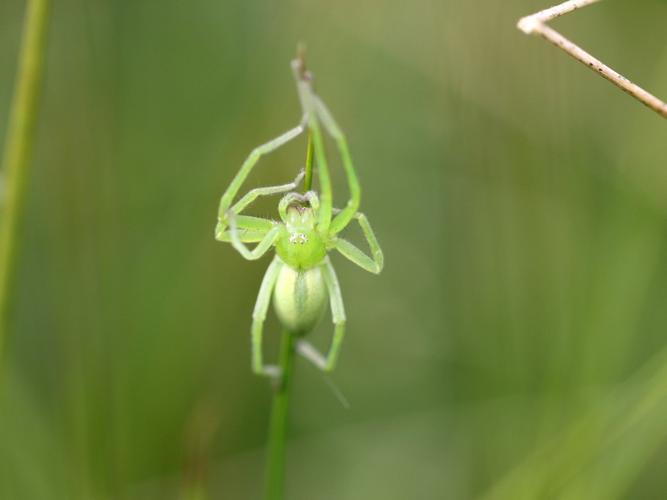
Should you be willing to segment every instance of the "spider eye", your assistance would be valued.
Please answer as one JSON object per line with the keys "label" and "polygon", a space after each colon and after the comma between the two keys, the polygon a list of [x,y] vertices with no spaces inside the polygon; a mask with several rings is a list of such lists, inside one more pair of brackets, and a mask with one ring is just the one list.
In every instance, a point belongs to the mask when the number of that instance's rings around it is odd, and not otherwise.
{"label": "spider eye", "polygon": [[293,233],[290,235],[289,242],[292,244],[297,244],[297,243],[302,245],[308,242],[308,238],[306,234],[302,233]]}

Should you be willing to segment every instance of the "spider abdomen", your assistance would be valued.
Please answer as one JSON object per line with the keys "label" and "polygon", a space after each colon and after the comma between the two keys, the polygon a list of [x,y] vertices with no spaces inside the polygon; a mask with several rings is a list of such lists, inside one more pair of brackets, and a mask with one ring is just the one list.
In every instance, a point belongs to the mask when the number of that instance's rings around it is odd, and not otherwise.
{"label": "spider abdomen", "polygon": [[325,284],[320,267],[303,270],[294,269],[288,265],[284,265],[278,276],[274,291],[274,306],[278,317],[283,326],[293,333],[298,334],[306,333],[314,327],[321,317],[326,305],[327,293]]}

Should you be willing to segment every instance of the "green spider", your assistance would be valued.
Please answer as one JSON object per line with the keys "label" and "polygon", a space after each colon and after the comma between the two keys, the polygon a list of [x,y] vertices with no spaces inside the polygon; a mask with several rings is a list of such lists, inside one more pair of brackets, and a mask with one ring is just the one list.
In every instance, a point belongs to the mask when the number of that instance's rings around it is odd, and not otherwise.
{"label": "green spider", "polygon": [[[328,254],[330,250],[336,249],[344,256],[367,271],[378,274],[383,268],[383,253],[366,217],[358,211],[361,191],[344,135],[324,103],[312,90],[312,78],[306,70],[302,59],[298,58],[292,63],[304,117],[299,125],[276,138],[254,149],[247,158],[221,198],[215,236],[217,240],[230,243],[247,260],[257,260],[275,246],[276,253],[262,281],[253,313],[252,331],[252,368],[256,374],[274,377],[281,376],[279,367],[263,364],[262,347],[263,327],[272,294],[276,313],[283,326],[291,333],[299,337],[296,346],[297,351],[321,370],[330,371],[334,369],[344,335],[346,320],[340,286]],[[304,175],[303,170],[292,183],[276,186],[254,188],[233,205],[239,189],[261,157],[279,148],[307,131],[311,133],[314,156],[318,170],[321,193],[320,198],[314,190],[303,194],[294,191],[299,185]],[[332,208],[332,191],[320,122],[335,142],[340,153],[350,192],[350,199],[343,210]],[[326,306],[328,295],[334,327],[333,339],[326,357],[301,338],[316,325]],[[259,196],[286,193],[277,206],[281,222],[239,214]],[[371,251],[372,257],[338,235],[353,219],[357,220]],[[247,247],[246,243],[258,243],[252,250]]]}

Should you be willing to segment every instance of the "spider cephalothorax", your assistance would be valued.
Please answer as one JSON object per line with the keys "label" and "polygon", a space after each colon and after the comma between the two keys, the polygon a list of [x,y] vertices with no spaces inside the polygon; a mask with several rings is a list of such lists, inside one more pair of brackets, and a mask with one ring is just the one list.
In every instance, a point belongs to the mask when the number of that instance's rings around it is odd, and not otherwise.
{"label": "spider cephalothorax", "polygon": [[[326,241],[326,234],[321,234],[318,230],[316,220],[318,213],[317,195],[311,191],[304,196],[304,201],[311,201],[309,206],[293,203],[293,199],[300,195],[296,193],[291,193],[284,197],[279,206],[280,215],[283,222],[283,229],[279,234],[275,245],[278,256],[288,265],[296,269],[309,269],[321,263],[327,254]],[[289,204],[285,210],[283,204]]]}
{"label": "spider cephalothorax", "polygon": [[[263,326],[272,296],[277,316],[290,333],[301,336],[312,329],[323,313],[328,297],[335,329],[333,340],[326,358],[302,338],[297,345],[298,351],[320,368],[328,371],[334,369],[345,330],[345,313],[339,284],[328,254],[329,250],[338,250],[341,254],[367,271],[379,273],[383,266],[383,254],[366,217],[358,212],[361,192],[345,138],[330,112],[311,88],[312,80],[303,69],[301,59],[292,62],[303,111],[303,120],[298,126],[275,139],[253,150],[221,198],[215,235],[219,241],[229,242],[248,260],[258,259],[273,247],[277,252],[263,279],[253,313],[252,336],[252,363],[254,371],[259,374],[273,376],[280,375],[277,367],[263,365],[261,347]],[[241,186],[260,157],[278,148],[302,134],[306,130],[310,131],[319,176],[320,196],[314,191],[301,194],[294,191],[300,184],[305,172],[300,173],[293,182],[277,186],[254,188],[237,202],[233,202]],[[350,190],[350,199],[342,211],[332,208],[332,192],[320,123],[335,141],[340,154]],[[244,209],[260,196],[287,193],[281,200],[278,207],[281,222],[240,214]],[[371,250],[371,257],[339,235],[353,220],[357,220]],[[258,243],[251,251],[246,243]]]}

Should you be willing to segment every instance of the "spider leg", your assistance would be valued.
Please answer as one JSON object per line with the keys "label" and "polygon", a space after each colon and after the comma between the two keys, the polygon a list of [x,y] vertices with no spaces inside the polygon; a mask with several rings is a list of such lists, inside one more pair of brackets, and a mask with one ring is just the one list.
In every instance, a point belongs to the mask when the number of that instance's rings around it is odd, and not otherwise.
{"label": "spider leg", "polygon": [[350,242],[342,238],[336,238],[334,242],[334,247],[345,257],[362,268],[374,274],[379,274],[384,266],[384,259],[383,252],[372,229],[368,220],[364,214],[358,212],[352,216],[358,221],[369,247],[371,251],[372,257],[368,256],[359,248]]}
{"label": "spider leg", "polygon": [[319,176],[320,194],[320,207],[317,220],[318,229],[324,234],[328,233],[332,218],[333,195],[324,142],[318,121],[313,113],[309,122],[309,127],[311,131],[315,158]]}
{"label": "spider leg", "polygon": [[278,208],[279,213],[282,220],[287,220],[287,210],[290,204],[294,202],[308,202],[316,216],[319,214],[320,204],[316,191],[309,191],[304,194],[293,192],[286,195],[280,200]]}
{"label": "spider leg", "polygon": [[[273,228],[275,224],[270,220],[258,217],[242,215],[236,215],[235,219],[237,230],[237,234],[240,241],[244,243],[258,243],[265,237],[267,232]],[[219,241],[224,242],[231,242],[231,232],[223,223],[219,222],[216,228],[215,238]]]}
{"label": "spider leg", "polygon": [[332,371],[335,367],[337,361],[344,336],[346,319],[340,286],[334,269],[328,257],[321,267],[325,283],[329,294],[332,317],[334,325],[334,334],[330,348],[326,358],[321,354],[307,341],[301,340],[297,343],[297,349],[300,354],[310,361],[317,367],[322,370],[328,372]]}
{"label": "spider leg", "polygon": [[296,189],[302,181],[305,174],[305,170],[301,170],[293,182],[276,186],[262,187],[256,188],[251,190],[229,209],[237,215],[260,196],[265,196],[277,194],[290,191]]}
{"label": "spider leg", "polygon": [[319,211],[320,207],[320,201],[316,191],[311,191],[306,192],[304,196],[309,203],[311,207],[314,211]]}
{"label": "spider leg", "polygon": [[263,365],[262,344],[263,327],[273,291],[280,271],[284,264],[276,256],[269,266],[262,281],[258,294],[256,303],[253,312],[253,320],[251,330],[252,358],[252,367],[254,372],[259,375],[274,377],[280,377],[280,367],[273,365]]}
{"label": "spider leg", "polygon": [[292,67],[303,112],[304,121],[311,133],[314,153],[319,176],[320,194],[321,202],[317,220],[318,229],[324,234],[328,233],[332,217],[333,195],[324,142],[316,109],[316,96],[312,88],[311,76],[305,69],[303,60],[299,58],[292,61]]}
{"label": "spider leg", "polygon": [[316,219],[319,217],[320,207],[320,201],[318,196],[316,192],[311,190],[307,192],[304,196],[306,200],[310,205],[312,209]]}
{"label": "spider leg", "polygon": [[290,205],[295,202],[299,202],[299,203],[307,201],[306,196],[296,192],[291,192],[284,196],[280,201],[278,207],[278,211],[280,216],[282,220],[286,220],[287,216],[287,210]]}
{"label": "spider leg", "polygon": [[219,220],[226,221],[226,218],[233,201],[237,194],[241,186],[246,179],[252,169],[261,157],[279,148],[300,135],[304,130],[304,125],[301,124],[296,127],[286,132],[280,136],[264,144],[257,147],[251,152],[242,165],[239,171],[221,198],[219,209]]}
{"label": "spider leg", "polygon": [[[256,260],[263,256],[271,247],[279,235],[281,229],[280,225],[274,224],[268,221],[273,227],[267,231],[256,246],[251,251],[243,242],[236,222],[237,217],[234,213],[230,211],[227,216],[230,225],[229,234],[230,240],[232,245],[242,256],[248,260]],[[260,230],[253,236],[259,236]]]}
{"label": "spider leg", "polygon": [[315,366],[322,371],[326,371],[326,359],[310,342],[303,340],[298,340],[296,346],[297,352],[303,357],[309,361]]}
{"label": "spider leg", "polygon": [[244,243],[260,242],[268,231],[275,225],[272,221],[263,218],[250,216],[237,215],[256,199],[260,196],[271,195],[289,191],[296,188],[302,180],[305,174],[302,170],[293,181],[294,182],[276,186],[262,187],[253,189],[241,198],[237,203],[232,206],[224,217],[219,217],[215,232],[215,236],[218,241],[227,242],[232,242],[231,231],[227,229],[230,217],[229,213],[234,214],[239,240]]}
{"label": "spider leg", "polygon": [[350,199],[344,209],[339,212],[332,221],[329,230],[330,234],[336,234],[343,230],[351,221],[360,205],[361,195],[361,189],[352,160],[346,138],[341,129],[324,103],[318,96],[313,95],[314,108],[321,119],[323,126],[334,140],[341,156],[348,183],[350,195]]}

